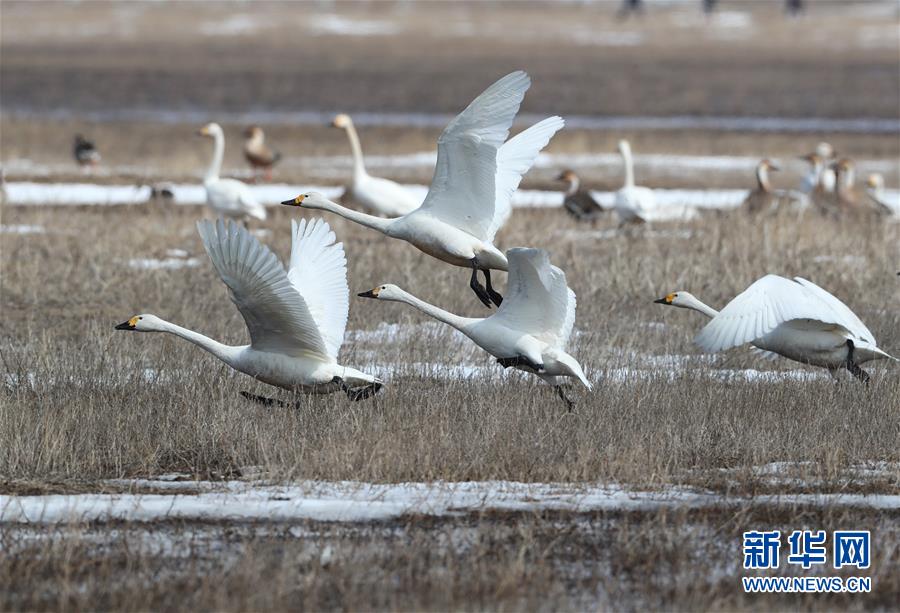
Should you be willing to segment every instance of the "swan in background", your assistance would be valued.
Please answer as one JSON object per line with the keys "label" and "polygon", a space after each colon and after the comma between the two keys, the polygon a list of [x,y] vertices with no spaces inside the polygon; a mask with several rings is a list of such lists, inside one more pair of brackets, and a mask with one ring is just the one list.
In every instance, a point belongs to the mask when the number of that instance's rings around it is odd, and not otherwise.
{"label": "swan in background", "polygon": [[575,377],[590,391],[592,387],[577,360],[565,351],[575,321],[576,299],[574,292],[568,288],[564,272],[551,264],[547,252],[539,249],[515,248],[507,251],[509,265],[508,294],[499,310],[487,318],[461,317],[430,304],[393,285],[383,285],[358,296],[374,299],[403,302],[460,331],[480,347],[495,357],[504,368],[512,366],[522,371],[535,374],[552,386],[571,410],[573,403],[563,392],[561,378]]}
{"label": "swan in background", "polygon": [[82,134],[76,134],[74,138],[73,149],[73,155],[77,163],[83,168],[89,168],[99,164],[101,157],[93,142],[88,140]]}
{"label": "swan in background", "polygon": [[622,224],[633,222],[646,222],[656,210],[656,201],[654,192],[647,187],[635,186],[632,153],[629,142],[623,139],[618,142],[618,150],[622,158],[625,172],[624,186],[615,193],[615,210]]}
{"label": "swan in background", "polygon": [[346,188],[345,195],[373,214],[388,217],[398,217],[409,213],[418,208],[421,203],[412,193],[394,181],[369,175],[365,168],[360,142],[354,125],[350,117],[345,114],[339,114],[332,120],[332,126],[346,131],[350,143],[353,156],[353,173],[350,185]]}
{"label": "swan in background", "polygon": [[886,215],[894,215],[893,209],[887,204],[888,200],[884,190],[884,181],[883,176],[879,173],[872,173],[868,175],[866,183],[866,193],[875,209],[881,214]]}
{"label": "swan in background", "polygon": [[212,160],[204,178],[204,185],[207,197],[207,203],[217,215],[241,219],[248,216],[262,220],[266,220],[266,210],[253,195],[249,187],[241,181],[228,178],[223,179],[219,177],[224,153],[224,133],[220,125],[216,123],[209,123],[198,131],[199,135],[214,138],[214,148]]}
{"label": "swan in background", "polygon": [[816,147],[815,152],[822,160],[823,166],[819,180],[819,182],[826,193],[833,193],[836,188],[836,172],[830,167],[830,163],[835,159],[835,152],[833,146],[826,142],[819,142]]}
{"label": "swan in background", "polygon": [[275,151],[266,145],[265,138],[265,134],[260,126],[250,126],[244,131],[245,141],[243,147],[243,151],[244,155],[254,172],[254,180],[256,180],[260,170],[263,171],[265,180],[271,180],[272,176],[272,168],[281,158],[280,152]]}
{"label": "swan in background", "polygon": [[861,381],[868,382],[869,376],[859,365],[875,359],[896,359],[878,348],[873,335],[852,311],[836,297],[808,280],[798,277],[790,279],[770,274],[756,281],[718,312],[686,291],[673,292],[654,302],[698,311],[712,319],[696,337],[695,342],[706,351],[717,352],[748,343],[759,349],[803,363],[824,367],[834,376],[838,369],[845,368]]}
{"label": "swan in background", "polygon": [[[281,204],[329,211],[361,225],[374,229],[389,237],[405,240],[427,254],[455,266],[472,269],[470,287],[485,306],[502,304],[502,296],[491,287],[490,270],[507,270],[507,257],[493,245],[494,237],[511,213],[511,196],[541,150],[564,124],[562,119],[554,116],[539,122],[505,142],[512,123],[531,81],[526,73],[517,71],[500,79],[481,94],[447,126],[439,138],[436,169],[427,195],[421,207],[401,217],[385,219],[348,209],[315,192],[302,194]],[[487,285],[482,286],[476,275],[481,269]]]}
{"label": "swan in background", "polygon": [[558,181],[563,181],[568,184],[564,198],[564,206],[567,212],[577,219],[583,221],[587,221],[599,218],[605,211],[587,190],[580,190],[580,179],[573,170],[564,170],[557,178]]}
{"label": "swan in background", "polygon": [[839,213],[847,213],[857,210],[858,200],[855,191],[855,165],[851,159],[844,158],[832,164],[836,179],[835,200]]}
{"label": "swan in background", "polygon": [[[335,236],[324,220],[292,222],[292,244],[289,269],[285,269],[273,252],[263,245],[244,228],[231,221],[226,224],[220,219],[215,222],[203,219],[197,225],[204,246],[216,270],[230,291],[231,297],[244,319],[250,336],[250,345],[227,346],[198,333],[168,322],[152,314],[136,315],[115,329],[148,332],[166,332],[184,338],[209,352],[232,368],[268,384],[295,392],[325,394],[343,390],[354,401],[369,397],[380,389],[382,382],[374,377],[336,362],[343,341],[349,304],[345,257],[342,244],[334,244]],[[269,405],[277,401],[244,393],[246,397]]]}
{"label": "swan in background", "polygon": [[825,189],[822,185],[822,174],[825,167],[825,161],[821,156],[816,153],[810,153],[800,158],[810,164],[810,168],[801,180],[800,192],[814,198],[814,193],[818,190],[824,193]]}
{"label": "swan in background", "polygon": [[757,187],[749,193],[743,202],[742,208],[749,213],[754,214],[775,209],[778,204],[778,196],[773,192],[769,178],[768,171],[777,171],[781,169],[766,158],[758,163],[756,170]]}

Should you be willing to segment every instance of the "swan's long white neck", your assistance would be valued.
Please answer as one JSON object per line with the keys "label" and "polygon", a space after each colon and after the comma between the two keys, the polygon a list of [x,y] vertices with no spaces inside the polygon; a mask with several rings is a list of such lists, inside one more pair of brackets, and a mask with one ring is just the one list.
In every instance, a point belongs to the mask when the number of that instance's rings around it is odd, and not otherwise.
{"label": "swan's long white neck", "polygon": [[218,130],[213,133],[214,143],[214,150],[211,162],[205,176],[205,181],[213,181],[218,179],[220,172],[223,159],[224,149],[224,134]]}
{"label": "swan's long white neck", "polygon": [[620,149],[624,164],[625,174],[625,178],[624,187],[634,187],[634,172],[632,155],[630,145],[627,143],[623,143]]}
{"label": "swan's long white neck", "polygon": [[771,191],[771,185],[769,179],[768,171],[768,167],[763,164],[758,165],[756,174],[757,176],[758,185],[760,189],[767,192]]}
{"label": "swan's long white neck", "polygon": [[462,317],[449,312],[424,301],[400,289],[397,300],[410,305],[433,318],[449,325],[456,329],[466,333],[469,324],[476,320],[472,318]]}
{"label": "swan's long white neck", "polygon": [[364,226],[378,231],[384,234],[388,234],[390,225],[397,218],[382,218],[374,216],[341,206],[341,205],[332,201],[325,199],[324,202],[318,202],[305,204],[304,208],[325,210],[336,214],[344,218]]}
{"label": "swan's long white neck", "polygon": [[354,178],[367,175],[364,164],[360,141],[354,125],[352,121],[348,121],[347,126],[345,127],[351,147],[354,163]]}
{"label": "swan's long white neck", "polygon": [[853,167],[846,167],[839,172],[838,175],[840,182],[840,188],[845,191],[848,191],[853,189],[855,182],[855,172]]}
{"label": "swan's long white neck", "polygon": [[162,324],[159,331],[170,333],[180,337],[202,348],[227,364],[233,366],[235,358],[238,352],[238,348],[225,345],[206,336],[197,332],[182,327],[164,320],[160,320]]}
{"label": "swan's long white neck", "polygon": [[697,311],[711,318],[717,316],[719,312],[701,301],[692,295],[684,298],[684,303],[675,306]]}

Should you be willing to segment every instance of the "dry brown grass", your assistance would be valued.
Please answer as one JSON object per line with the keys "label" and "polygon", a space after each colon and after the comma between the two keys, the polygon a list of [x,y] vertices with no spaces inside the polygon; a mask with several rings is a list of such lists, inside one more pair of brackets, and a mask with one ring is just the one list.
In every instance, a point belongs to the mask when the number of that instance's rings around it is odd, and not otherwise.
{"label": "dry brown grass", "polygon": [[[896,605],[898,552],[887,543],[896,537],[896,516],[857,510],[831,510],[787,507],[763,509],[615,513],[518,515],[496,514],[449,519],[407,517],[392,522],[353,526],[307,522],[287,524],[197,524],[176,522],[117,525],[114,532],[105,527],[64,526],[47,530],[22,529],[0,535],[0,545],[9,555],[0,556],[0,608],[7,610],[367,610],[756,610],[760,608],[782,610],[890,610]],[[789,531],[796,528],[798,519],[828,531],[866,526],[879,536],[873,549],[872,570],[861,573],[872,577],[873,592],[865,595],[743,595],[740,588],[741,532],[744,526]],[[805,575],[835,574],[819,568]]]}
{"label": "dry brown grass", "polygon": [[[577,389],[578,411],[568,415],[543,383],[524,376],[505,379],[490,356],[409,308],[354,299],[342,362],[376,372],[391,367],[391,381],[375,401],[353,404],[342,396],[303,398],[301,411],[262,409],[239,398],[239,389],[277,396],[279,391],[237,374],[179,338],[114,332],[112,326],[136,313],[151,312],[233,344],[246,342],[243,324],[200,246],[194,227],[197,208],[122,207],[83,209],[7,209],[3,223],[44,225],[47,234],[3,236],[3,363],[8,379],[0,414],[0,476],[33,480],[116,477],[178,471],[205,476],[232,475],[246,465],[259,465],[278,476],[387,481],[440,479],[617,480],[648,487],[675,481],[716,484],[705,469],[750,466],[773,461],[814,460],[816,478],[834,481],[848,465],[873,460],[898,461],[900,379],[893,364],[872,364],[873,383],[779,380],[708,379],[709,369],[820,372],[785,361],[765,362],[740,349],[709,363],[690,345],[702,317],[651,303],[669,290],[689,289],[712,304],[722,304],[765,272],[807,276],[847,301],[890,352],[900,346],[900,312],[891,306],[897,298],[898,227],[861,221],[838,224],[815,218],[754,220],[714,215],[695,223],[649,229],[643,235],[600,238],[557,211],[516,210],[500,244],[548,247],[580,299],[573,350],[598,386],[592,395]],[[486,314],[468,290],[466,272],[428,259],[413,249],[332,217],[331,222],[348,253],[351,292],[391,281],[457,313]],[[198,268],[152,271],[128,268],[130,258],[161,257],[171,248],[183,248],[201,260]],[[270,243],[283,258],[288,252],[288,208],[272,210]],[[443,369],[456,365],[480,367],[480,377],[461,380]],[[401,325],[377,338],[364,335],[385,323]],[[661,358],[681,361],[674,374]]]}

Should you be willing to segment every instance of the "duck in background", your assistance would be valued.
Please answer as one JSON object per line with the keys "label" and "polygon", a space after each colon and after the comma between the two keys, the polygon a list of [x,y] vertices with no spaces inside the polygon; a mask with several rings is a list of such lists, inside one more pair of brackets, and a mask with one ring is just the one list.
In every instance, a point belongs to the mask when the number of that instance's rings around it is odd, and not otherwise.
{"label": "duck in background", "polygon": [[580,189],[581,182],[579,178],[573,170],[567,169],[562,172],[557,176],[557,180],[568,183],[564,197],[564,208],[572,216],[580,221],[591,221],[600,218],[605,211],[601,205],[593,198],[589,191]]}
{"label": "duck in background", "polygon": [[259,171],[262,171],[265,181],[271,181],[272,177],[272,167],[282,158],[281,153],[270,148],[265,141],[265,134],[261,127],[255,125],[247,128],[244,132],[245,141],[243,147],[243,152],[254,173],[254,183],[258,180]]}
{"label": "duck in background", "polygon": [[100,155],[92,141],[88,140],[81,134],[76,134],[74,138],[73,151],[73,155],[76,162],[82,169],[89,169],[98,165],[101,159]]}

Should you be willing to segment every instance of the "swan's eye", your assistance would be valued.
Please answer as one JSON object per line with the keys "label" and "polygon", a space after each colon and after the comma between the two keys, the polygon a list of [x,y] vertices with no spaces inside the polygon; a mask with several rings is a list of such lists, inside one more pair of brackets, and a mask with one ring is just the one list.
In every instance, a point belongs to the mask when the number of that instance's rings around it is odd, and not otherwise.
{"label": "swan's eye", "polygon": [[138,317],[138,320],[142,320],[144,318],[142,317]]}

